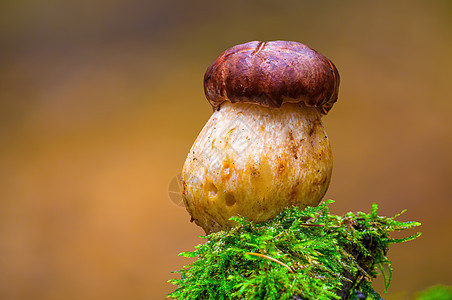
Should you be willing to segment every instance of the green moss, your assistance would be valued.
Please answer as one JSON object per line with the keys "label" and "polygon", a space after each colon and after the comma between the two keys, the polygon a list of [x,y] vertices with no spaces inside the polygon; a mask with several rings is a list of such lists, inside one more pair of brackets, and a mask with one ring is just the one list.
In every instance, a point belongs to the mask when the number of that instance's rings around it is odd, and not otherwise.
{"label": "green moss", "polygon": [[439,285],[435,285],[421,292],[417,295],[416,300],[452,300],[452,288],[451,286]]}
{"label": "green moss", "polygon": [[168,295],[168,298],[179,299],[291,299],[295,294],[305,299],[336,299],[347,298],[350,292],[361,291],[370,299],[379,299],[379,295],[372,289],[371,280],[381,273],[384,277],[386,289],[391,281],[392,273],[390,262],[386,256],[390,244],[404,242],[417,238],[420,233],[401,239],[391,239],[389,235],[391,231],[397,231],[419,226],[418,222],[402,222],[394,220],[398,215],[392,218],[377,216],[377,205],[373,205],[370,213],[349,213],[344,216],[330,215],[328,207],[333,201],[329,200],[318,206],[304,209],[292,208],[286,210],[273,219],[260,224],[256,224],[237,217],[231,218],[238,223],[237,227],[206,236],[207,242],[197,246],[195,251],[180,253],[186,257],[197,257],[196,261],[176,272],[181,274],[181,278],[168,281],[178,286],[176,290]]}

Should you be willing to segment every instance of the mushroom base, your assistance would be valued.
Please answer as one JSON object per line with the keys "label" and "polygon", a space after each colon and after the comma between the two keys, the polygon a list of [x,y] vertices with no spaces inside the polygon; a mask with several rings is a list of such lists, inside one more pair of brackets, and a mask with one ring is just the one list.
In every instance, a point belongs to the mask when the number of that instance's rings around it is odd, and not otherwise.
{"label": "mushroom base", "polygon": [[287,207],[296,206],[301,208],[318,205],[327,190],[330,181],[332,169],[332,154],[330,144],[322,124],[319,109],[312,107],[307,107],[301,104],[286,103],[277,109],[269,108],[253,104],[225,102],[211,117],[200,133],[190,151],[184,165],[182,177],[184,203],[193,220],[208,233],[214,232],[234,226],[234,222],[228,219],[232,216],[242,216],[254,222],[261,222],[277,215]]}

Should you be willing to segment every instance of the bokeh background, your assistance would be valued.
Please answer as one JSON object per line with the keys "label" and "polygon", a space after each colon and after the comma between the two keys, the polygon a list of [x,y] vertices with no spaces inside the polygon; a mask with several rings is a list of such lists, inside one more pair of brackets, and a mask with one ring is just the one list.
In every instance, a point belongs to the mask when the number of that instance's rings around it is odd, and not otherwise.
{"label": "bokeh background", "polygon": [[[245,1],[123,0],[39,1],[0,1],[0,299],[161,299],[175,288],[166,281],[176,276],[170,273],[189,262],[176,255],[204,241],[197,237],[204,232],[191,223],[185,209],[173,203],[168,195],[170,181],[180,173],[186,154],[212,111],[203,94],[202,80],[205,69],[222,51],[234,45],[252,40],[291,40],[303,42],[330,58],[340,70],[341,78],[339,101],[323,120],[332,143],[335,162],[332,182],[326,197],[336,200],[331,210],[339,215],[348,211],[368,211],[374,202],[379,203],[381,215],[394,215],[404,209],[409,209],[400,219],[422,221],[422,237],[410,243],[393,246],[389,253],[395,271],[393,281],[385,299],[411,299],[416,292],[436,283],[452,284],[452,235],[452,88],[452,1],[351,1],[255,0]],[[375,285],[382,291],[381,279]]]}

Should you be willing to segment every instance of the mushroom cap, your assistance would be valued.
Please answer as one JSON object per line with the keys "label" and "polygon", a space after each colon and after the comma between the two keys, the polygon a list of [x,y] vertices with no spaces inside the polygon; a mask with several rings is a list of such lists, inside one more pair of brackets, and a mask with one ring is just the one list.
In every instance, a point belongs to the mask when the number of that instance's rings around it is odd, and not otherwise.
{"label": "mushroom cap", "polygon": [[279,108],[284,102],[297,103],[301,102],[310,107],[318,107],[322,114],[326,114],[337,100],[340,79],[338,71],[331,61],[316,51],[301,43],[290,41],[272,41],[268,42],[253,41],[243,44],[237,45],[225,51],[207,68],[204,78],[204,89],[207,98],[215,111],[225,101],[257,104],[272,108]]}

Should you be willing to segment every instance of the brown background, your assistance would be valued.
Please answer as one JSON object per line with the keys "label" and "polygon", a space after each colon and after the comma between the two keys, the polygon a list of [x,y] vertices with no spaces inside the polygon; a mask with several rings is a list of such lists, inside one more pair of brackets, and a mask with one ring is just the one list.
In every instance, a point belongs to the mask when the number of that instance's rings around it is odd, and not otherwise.
{"label": "brown background", "polygon": [[[185,209],[174,204],[168,196],[168,184],[180,171],[188,150],[212,111],[203,95],[202,80],[205,69],[218,54],[233,45],[253,40],[294,40],[308,44],[333,60],[341,75],[339,101],[323,121],[332,143],[335,163],[332,181],[327,197],[337,200],[331,210],[339,215],[348,211],[368,211],[373,202],[380,204],[380,214],[393,215],[406,208],[408,212],[400,219],[421,221],[423,236],[416,241],[393,247],[389,253],[395,271],[392,285],[385,299],[408,299],[417,291],[436,283],[452,284],[451,196],[452,192],[452,103],[451,99],[452,41],[452,6],[450,1],[183,1],[98,1],[18,1],[0,2],[0,299],[162,299],[173,287],[165,282],[175,275],[169,274],[189,261],[176,255],[203,241],[196,236],[203,232],[190,222]],[[376,284],[381,291],[381,279]]]}

